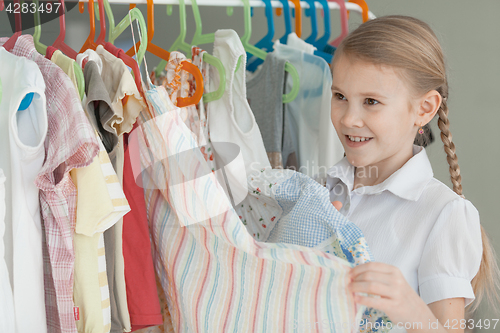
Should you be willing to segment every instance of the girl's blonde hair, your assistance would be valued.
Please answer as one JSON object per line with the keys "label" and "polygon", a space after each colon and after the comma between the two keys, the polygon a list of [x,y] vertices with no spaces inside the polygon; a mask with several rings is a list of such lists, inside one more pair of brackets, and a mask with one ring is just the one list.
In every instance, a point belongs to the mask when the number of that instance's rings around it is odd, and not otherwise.
{"label": "girl's blonde hair", "polygon": [[[441,131],[441,137],[447,157],[453,189],[457,194],[463,197],[462,192],[460,169],[457,161],[456,150],[449,127],[447,99],[448,95],[448,84],[443,53],[439,41],[430,27],[425,23],[415,18],[395,15],[378,18],[364,23],[344,39],[336,51],[332,64],[332,69],[335,62],[341,55],[375,64],[394,67],[418,94],[424,94],[432,90],[438,91],[442,97],[442,102],[437,113],[439,117],[438,126]],[[481,231],[483,246],[483,253],[479,271],[472,281],[472,285],[477,299],[466,309],[472,312],[476,310],[484,295],[486,293],[491,304],[496,307],[494,300],[499,300],[497,289],[500,283],[500,274],[493,249],[482,226]]]}

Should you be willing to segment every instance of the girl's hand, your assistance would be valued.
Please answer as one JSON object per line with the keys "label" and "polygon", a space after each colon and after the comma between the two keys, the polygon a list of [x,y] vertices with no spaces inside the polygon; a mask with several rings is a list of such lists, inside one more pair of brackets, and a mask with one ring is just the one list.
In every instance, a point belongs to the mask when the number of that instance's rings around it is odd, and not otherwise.
{"label": "girl's hand", "polygon": [[[348,275],[351,280],[348,288],[354,293],[354,302],[383,311],[388,315],[390,319],[394,324],[414,321],[415,318],[419,318],[421,314],[428,312],[428,307],[408,283],[399,269],[391,265],[379,262],[370,262],[353,267]],[[367,293],[381,297],[374,297],[357,295],[356,293]]]}

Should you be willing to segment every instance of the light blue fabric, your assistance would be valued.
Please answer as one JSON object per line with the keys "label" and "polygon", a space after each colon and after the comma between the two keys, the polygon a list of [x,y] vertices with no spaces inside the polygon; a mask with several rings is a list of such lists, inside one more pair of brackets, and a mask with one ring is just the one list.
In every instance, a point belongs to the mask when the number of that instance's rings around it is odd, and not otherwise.
{"label": "light blue fabric", "polygon": [[275,169],[265,168],[258,174],[251,175],[248,180],[249,193],[246,199],[236,208],[242,220],[249,232],[258,240],[275,243],[285,243],[317,248],[327,252],[338,252],[338,243],[347,261],[357,264],[374,260],[361,230],[337,211],[330,201],[329,191],[313,179],[302,173],[286,169]]}
{"label": "light blue fabric", "polygon": [[[354,262],[348,249],[357,244],[364,236],[360,229],[337,211],[330,201],[329,196],[329,191],[311,178],[301,173],[292,171],[293,173],[289,179],[275,188],[274,196],[283,210],[283,214],[271,232],[267,241],[288,243],[310,247],[314,247],[336,235],[349,262]],[[368,247],[365,248],[372,262],[373,257]]]}

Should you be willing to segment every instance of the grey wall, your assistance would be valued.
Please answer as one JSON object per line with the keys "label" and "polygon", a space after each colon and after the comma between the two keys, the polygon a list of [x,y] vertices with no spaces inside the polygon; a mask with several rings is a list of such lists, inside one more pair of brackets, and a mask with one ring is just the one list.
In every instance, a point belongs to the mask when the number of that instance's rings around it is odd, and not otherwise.
{"label": "grey wall", "polygon": [[[500,109],[498,100],[500,93],[500,23],[498,17],[500,10],[500,0],[469,1],[465,0],[420,0],[416,1],[388,0],[367,0],[371,10],[377,16],[393,14],[401,14],[414,16],[429,23],[439,37],[447,57],[450,92],[449,100],[451,129],[456,146],[463,179],[464,194],[479,210],[482,224],[488,233],[496,250],[500,255],[500,219],[495,207],[500,201],[500,197],[496,192],[500,187],[500,177],[497,170],[500,163],[500,148],[499,139]],[[217,7],[200,7],[205,33],[224,28],[235,29],[240,35],[244,33],[242,8],[235,8],[233,17],[227,17],[225,8]],[[157,6],[155,16],[156,21],[154,43],[167,49],[173,43],[179,32],[178,8],[174,6],[173,16],[166,16],[165,6]],[[79,49],[88,35],[88,13],[81,14],[75,9],[67,15],[67,43],[75,49]],[[428,147],[428,152],[436,177],[451,187],[445,153],[437,135],[437,141]],[[255,9],[252,40],[255,42],[266,34],[266,21],[263,9]],[[59,31],[58,21],[43,24],[41,41],[46,44],[52,43]],[[500,318],[500,314],[494,313],[484,302],[476,318],[490,319]],[[10,36],[11,32],[7,24],[5,12],[0,12],[0,36]],[[113,5],[115,21],[126,16],[128,5]],[[194,29],[191,7],[187,6],[188,26],[187,41],[191,40]],[[128,30],[117,43],[124,47],[133,45]],[[276,18],[276,36],[280,36],[284,33],[283,18]],[[351,30],[360,24],[360,15],[352,14],[350,24]],[[148,54],[147,59],[150,71],[159,60]],[[307,26],[310,22],[304,18],[304,36],[308,36],[310,30]],[[500,332],[500,322],[495,329],[482,330],[492,332]],[[338,13],[334,12],[332,22],[338,24]],[[439,131],[435,121],[432,128],[436,135]],[[141,4],[140,8],[146,16],[146,6]],[[339,31],[336,25],[332,35],[338,35]],[[211,51],[213,46],[207,45],[206,50]]]}

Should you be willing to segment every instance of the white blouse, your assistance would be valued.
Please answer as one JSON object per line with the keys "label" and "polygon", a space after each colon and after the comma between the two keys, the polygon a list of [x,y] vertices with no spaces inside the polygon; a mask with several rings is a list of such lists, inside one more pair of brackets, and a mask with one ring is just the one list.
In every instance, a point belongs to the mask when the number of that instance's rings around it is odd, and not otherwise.
{"label": "white blouse", "polygon": [[326,185],[330,192],[331,201],[339,200],[344,204],[340,212],[348,218],[361,229],[376,260],[398,267],[404,275],[407,281],[427,304],[444,299],[464,297],[466,306],[475,299],[471,281],[478,271],[482,255],[482,245],[479,215],[472,203],[456,194],[450,188],[433,177],[433,171],[424,148],[414,145],[413,150],[414,156],[382,183],[372,186],[364,186],[352,191],[354,178],[354,167],[345,158],[327,171]]}

